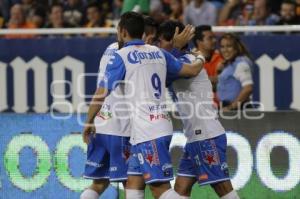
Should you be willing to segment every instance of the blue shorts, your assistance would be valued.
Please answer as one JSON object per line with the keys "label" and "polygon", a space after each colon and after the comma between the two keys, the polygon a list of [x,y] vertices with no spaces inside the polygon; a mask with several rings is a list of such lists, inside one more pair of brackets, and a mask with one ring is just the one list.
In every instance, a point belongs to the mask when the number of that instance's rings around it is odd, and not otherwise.
{"label": "blue shorts", "polygon": [[228,167],[226,159],[226,155],[227,139],[225,134],[214,138],[200,141],[196,141],[191,143],[187,143],[185,147],[183,157],[181,158],[178,170],[178,176],[183,176],[196,178],[200,185],[213,184],[219,182],[230,180],[229,176]]}
{"label": "blue shorts", "polygon": [[169,146],[171,141],[172,135],[166,136],[153,140],[137,144],[131,147],[131,152],[128,165],[128,175],[143,175],[146,184],[157,182],[165,182],[173,180],[173,168],[171,162],[171,157],[169,151]]}
{"label": "blue shorts", "polygon": [[110,179],[110,181],[123,181],[127,179],[128,159],[130,155],[130,150],[129,137],[115,136],[114,135],[96,134],[95,137],[93,136],[90,137],[90,143],[88,144],[87,155],[87,160],[85,166],[84,177],[88,179]]}

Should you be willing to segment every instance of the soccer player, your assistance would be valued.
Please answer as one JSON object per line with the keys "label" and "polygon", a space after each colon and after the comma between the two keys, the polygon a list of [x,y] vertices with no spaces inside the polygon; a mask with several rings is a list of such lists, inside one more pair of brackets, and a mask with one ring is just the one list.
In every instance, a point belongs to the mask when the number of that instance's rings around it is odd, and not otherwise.
{"label": "soccer player", "polygon": [[[122,182],[125,188],[125,185],[127,178],[127,166],[130,147],[129,141],[129,118],[124,117],[126,106],[123,106],[123,118],[117,110],[112,110],[116,106],[120,106],[124,101],[120,94],[121,89],[117,87],[116,91],[112,91],[111,95],[106,98],[101,110],[99,111],[94,120],[96,134],[95,138],[88,135],[92,132],[85,132],[84,137],[85,142],[88,143],[88,149],[87,160],[84,177],[88,179],[93,179],[92,185],[81,194],[81,199],[91,199],[98,198],[101,193],[106,189],[110,182]],[[97,82],[99,83],[102,79],[108,63],[114,56],[115,51],[122,47],[122,44],[116,42],[110,45],[109,45],[100,61],[98,78]],[[147,43],[152,43],[156,36],[158,25],[150,16],[144,16],[145,28],[143,38]],[[106,163],[105,168],[97,168],[97,165],[101,165],[104,160]],[[101,137],[110,139],[106,142],[101,142],[104,140],[99,140]],[[99,176],[99,172],[105,174],[105,176]],[[110,175],[107,174],[109,165]],[[100,96],[94,95],[95,99]],[[119,155],[114,154],[122,154],[122,157]],[[104,151],[105,155],[102,155]],[[97,93],[101,91],[96,91]]]}
{"label": "soccer player", "polygon": [[[185,79],[178,79],[173,82],[172,86],[175,93],[177,104],[177,109],[182,119],[184,131],[187,138],[187,143],[185,147],[183,156],[181,159],[175,185],[175,191],[180,194],[184,198],[190,198],[192,187],[197,181],[201,185],[210,184],[221,199],[240,199],[236,191],[234,191],[230,181],[226,159],[226,151],[227,143],[225,131],[221,124],[217,118],[217,113],[213,106],[212,96],[212,86],[207,74],[206,70],[202,70],[196,77]],[[171,21],[167,21],[160,26],[158,36],[160,41],[160,47],[168,50],[172,50],[172,39],[176,27],[183,31],[184,25],[178,22]],[[191,54],[187,53],[183,51],[179,59],[186,63],[192,62],[196,57]]]}
{"label": "soccer player", "polygon": [[171,75],[178,75],[186,77],[195,76],[200,72],[205,58],[201,55],[197,56],[195,64],[182,64],[170,54],[154,46],[147,45],[141,40],[144,32],[144,21],[142,15],[132,12],[127,12],[122,15],[118,27],[118,38],[125,46],[116,52],[114,58],[107,67],[106,72],[106,76],[100,84],[103,94],[115,89],[119,80],[125,80],[124,92],[127,102],[130,102],[134,108],[130,115],[131,135],[130,141],[132,145],[128,169],[128,178],[126,192],[126,198],[135,199],[144,198],[144,193],[145,183],[149,185],[153,194],[156,199],[175,198],[173,199],[181,198],[171,187],[169,181],[173,179],[173,174],[171,160],[169,152],[169,146],[173,130],[171,120],[166,109],[165,100],[165,84],[167,71]]}
{"label": "soccer player", "polygon": [[[123,117],[126,112],[115,110],[115,107],[127,109],[126,106],[121,107],[124,100],[121,93],[121,85],[119,86],[107,96],[102,104],[98,102],[102,89],[99,84],[104,77],[104,73],[107,65],[111,59],[113,59],[115,51],[119,49],[119,43],[114,43],[108,46],[101,59],[99,66],[98,82],[97,89],[95,93],[89,110],[87,122],[88,126],[84,129],[83,137],[84,141],[88,144],[87,159],[85,166],[84,177],[88,179],[93,179],[93,183],[88,189],[84,190],[80,197],[82,199],[98,199],[101,194],[108,186],[110,182],[123,182],[124,188],[127,177],[128,160],[130,152],[129,135],[130,137],[129,126],[129,118]],[[97,132],[94,136],[90,135],[93,131]]]}

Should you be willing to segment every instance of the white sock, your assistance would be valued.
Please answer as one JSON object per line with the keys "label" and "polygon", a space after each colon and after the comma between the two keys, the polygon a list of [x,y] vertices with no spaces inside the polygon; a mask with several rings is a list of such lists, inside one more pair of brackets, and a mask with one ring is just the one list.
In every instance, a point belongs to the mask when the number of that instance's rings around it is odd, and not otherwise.
{"label": "white sock", "polygon": [[99,194],[95,191],[91,189],[87,189],[85,190],[84,190],[80,196],[80,199],[97,199],[99,198]]}
{"label": "white sock", "polygon": [[176,191],[171,188],[171,189],[168,190],[163,193],[159,198],[160,199],[182,199],[182,195],[181,197]]}
{"label": "white sock", "polygon": [[126,189],[126,194],[125,192],[126,199],[144,199],[144,190],[127,189]]}
{"label": "white sock", "polygon": [[240,199],[236,191],[234,190],[232,190],[232,191],[221,197],[221,199]]}

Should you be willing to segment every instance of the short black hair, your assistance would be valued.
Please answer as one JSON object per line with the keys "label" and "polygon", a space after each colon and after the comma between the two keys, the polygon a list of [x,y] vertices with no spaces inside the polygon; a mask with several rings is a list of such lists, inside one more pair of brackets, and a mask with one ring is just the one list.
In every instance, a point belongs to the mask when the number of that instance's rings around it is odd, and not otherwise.
{"label": "short black hair", "polygon": [[185,27],[181,22],[172,20],[168,20],[161,24],[158,29],[158,34],[159,38],[161,35],[165,40],[170,41],[172,40],[175,33],[176,27],[180,28],[179,29],[179,33],[183,31]]}
{"label": "short black hair", "polygon": [[144,31],[146,35],[153,34],[154,31],[157,31],[158,27],[158,23],[154,20],[155,19],[149,16],[144,16],[144,22],[145,28],[144,26]]}
{"label": "short black hair", "polygon": [[119,27],[122,29],[128,30],[127,31],[131,38],[136,38],[141,39],[143,35],[144,31],[144,19],[142,15],[138,13],[130,11],[131,12],[127,12],[121,15],[121,18],[119,23]]}
{"label": "short black hair", "polygon": [[197,26],[195,29],[195,34],[193,38],[193,42],[196,47],[197,43],[197,39],[198,40],[202,41],[204,37],[203,32],[208,31],[212,31],[212,27],[209,25],[199,25],[201,26]]}
{"label": "short black hair", "polygon": [[91,2],[89,2],[86,8],[87,9],[92,8],[96,8],[98,12],[101,12],[101,7],[97,2],[93,1]]}

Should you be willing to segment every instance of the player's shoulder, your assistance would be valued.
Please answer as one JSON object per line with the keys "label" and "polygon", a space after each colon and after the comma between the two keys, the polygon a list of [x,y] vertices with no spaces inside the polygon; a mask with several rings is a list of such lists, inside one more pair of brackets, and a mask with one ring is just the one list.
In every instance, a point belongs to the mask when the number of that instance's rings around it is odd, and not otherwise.
{"label": "player's shoulder", "polygon": [[115,42],[111,44],[106,48],[109,49],[117,49],[118,50],[119,49],[119,45],[118,42]]}
{"label": "player's shoulder", "polygon": [[183,55],[179,57],[179,60],[184,63],[191,63],[195,61],[196,59],[195,55],[194,55],[190,53],[185,53],[187,54],[183,54]]}

